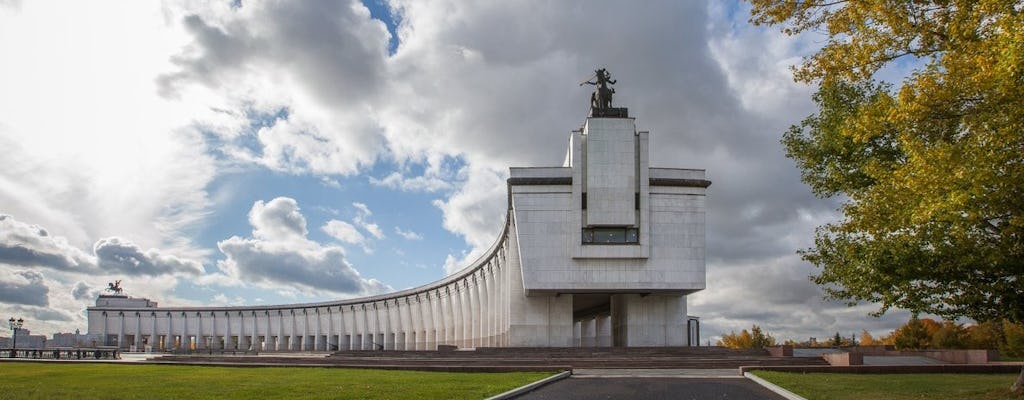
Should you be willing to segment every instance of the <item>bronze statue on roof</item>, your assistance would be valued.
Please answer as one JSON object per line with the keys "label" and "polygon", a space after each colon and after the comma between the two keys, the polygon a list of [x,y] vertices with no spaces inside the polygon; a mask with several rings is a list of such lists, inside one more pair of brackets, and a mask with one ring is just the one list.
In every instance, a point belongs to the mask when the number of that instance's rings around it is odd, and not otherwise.
{"label": "bronze statue on roof", "polygon": [[612,99],[615,89],[608,86],[616,84],[618,82],[612,79],[610,73],[604,68],[595,70],[595,75],[580,83],[580,86],[587,84],[596,86],[594,91],[591,96],[590,113],[591,117],[615,117],[624,118],[628,117],[628,108],[617,108],[612,106]]}

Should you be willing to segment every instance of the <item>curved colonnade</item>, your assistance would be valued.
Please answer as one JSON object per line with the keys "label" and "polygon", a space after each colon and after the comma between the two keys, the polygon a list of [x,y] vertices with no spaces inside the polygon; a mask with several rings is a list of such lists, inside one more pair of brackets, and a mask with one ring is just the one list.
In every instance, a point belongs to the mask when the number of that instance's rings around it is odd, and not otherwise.
{"label": "curved colonnade", "polygon": [[103,344],[136,351],[255,351],[412,350],[434,350],[439,345],[452,345],[460,347],[508,347],[510,290],[522,291],[518,250],[511,219],[507,213],[502,234],[480,259],[458,272],[439,281],[419,287],[377,296],[328,302],[284,305],[228,307],[158,307],[150,300],[123,296],[102,296],[89,311],[89,327],[99,327]]}

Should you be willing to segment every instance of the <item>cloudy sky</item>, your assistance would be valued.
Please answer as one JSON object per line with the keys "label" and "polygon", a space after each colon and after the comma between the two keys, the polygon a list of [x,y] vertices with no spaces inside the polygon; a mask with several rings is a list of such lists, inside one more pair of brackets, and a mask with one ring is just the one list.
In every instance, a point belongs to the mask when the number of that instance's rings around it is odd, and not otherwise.
{"label": "cloudy sky", "polygon": [[120,278],[129,295],[149,297],[163,305],[278,304],[357,297],[427,284],[468,263],[496,239],[503,217],[508,166],[560,166],[568,133],[584,122],[590,90],[576,85],[598,67],[607,67],[618,81],[616,105],[629,107],[640,129],[651,131],[651,166],[704,168],[712,181],[707,200],[707,290],[690,297],[690,313],[703,318],[705,338],[759,324],[778,337],[802,340],[868,330],[880,335],[905,321],[905,312],[877,319],[866,316],[873,305],[852,307],[825,301],[808,277],[814,270],[794,253],[810,245],[814,227],[836,218],[836,201],[816,199],[799,180],[799,173],[777,142],[784,129],[812,112],[811,88],[792,83],[788,68],[823,43],[822,37],[785,37],[772,28],[749,27],[747,5],[725,1],[620,2],[307,1],[291,3],[272,1],[63,2],[0,0],[0,289],[0,317],[21,316],[36,334],[85,328],[84,310],[109,283]]}

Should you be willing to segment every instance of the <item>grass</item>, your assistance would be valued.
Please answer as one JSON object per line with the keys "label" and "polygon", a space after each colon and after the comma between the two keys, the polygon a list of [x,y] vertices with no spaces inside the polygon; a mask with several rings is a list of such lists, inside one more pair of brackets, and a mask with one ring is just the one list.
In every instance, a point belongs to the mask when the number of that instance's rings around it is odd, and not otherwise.
{"label": "grass", "polygon": [[0,363],[0,399],[256,399],[482,399],[551,375],[547,373],[455,373],[325,368],[291,368],[285,367],[243,368],[159,365],[19,363]]}
{"label": "grass", "polygon": [[819,399],[853,400],[858,399],[884,399],[901,400],[905,399],[954,400],[977,399],[983,400],[1024,399],[1024,397],[1011,394],[1009,389],[1018,374],[878,374],[788,373],[769,371],[755,371],[756,375],[789,390],[810,400]]}

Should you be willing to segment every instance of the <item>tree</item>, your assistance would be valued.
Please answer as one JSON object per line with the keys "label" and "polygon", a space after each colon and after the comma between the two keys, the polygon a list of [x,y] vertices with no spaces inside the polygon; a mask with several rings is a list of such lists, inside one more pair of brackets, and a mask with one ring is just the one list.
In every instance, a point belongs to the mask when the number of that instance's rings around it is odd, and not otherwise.
{"label": "tree", "polygon": [[843,345],[843,339],[840,334],[836,332],[831,342],[832,346],[837,347],[839,347]]}
{"label": "tree", "polygon": [[967,347],[967,331],[963,326],[952,321],[944,321],[940,327],[931,335],[930,342],[932,348],[943,349],[962,349]]}
{"label": "tree", "polygon": [[894,345],[898,350],[911,349],[916,350],[929,348],[931,336],[928,331],[925,324],[914,315],[907,324],[897,329],[893,334]]}
{"label": "tree", "polygon": [[865,329],[860,333],[860,346],[877,346],[882,344],[872,336],[870,332]]}
{"label": "tree", "polygon": [[986,321],[970,327],[967,329],[967,340],[969,348],[978,349],[998,349],[1004,341],[1001,321]]}
{"label": "tree", "polygon": [[[791,129],[782,138],[788,156],[796,161],[804,180],[818,196],[842,198],[843,219],[817,229],[814,247],[801,251],[804,259],[819,267],[812,279],[822,286],[827,296],[854,304],[861,301],[879,303],[878,315],[894,307],[935,314],[951,320],[964,316],[980,321],[1007,319],[1016,323],[1024,320],[1024,109],[1024,20],[1019,2],[1000,0],[957,1],[941,0],[895,1],[751,0],[753,24],[781,25],[786,34],[822,32],[827,36],[823,47],[794,68],[795,80],[819,85],[814,99],[819,111]],[[912,70],[899,82],[881,82],[878,71],[894,65]],[[1022,391],[1024,369],[1013,390]]]}
{"label": "tree", "polygon": [[745,328],[738,334],[732,331],[728,334],[723,336],[716,345],[735,349],[759,349],[776,345],[776,340],[769,334],[764,333],[760,327],[755,324],[749,332]]}

